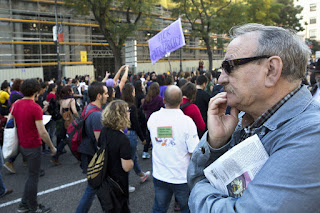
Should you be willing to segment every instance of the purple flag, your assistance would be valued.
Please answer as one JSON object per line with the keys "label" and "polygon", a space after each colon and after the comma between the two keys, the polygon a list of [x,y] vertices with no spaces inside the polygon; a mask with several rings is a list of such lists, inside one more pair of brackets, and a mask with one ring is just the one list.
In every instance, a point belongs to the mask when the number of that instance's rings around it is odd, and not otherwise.
{"label": "purple flag", "polygon": [[182,30],[181,19],[179,18],[178,20],[172,23],[167,27],[153,37],[148,41],[149,45],[150,56],[152,64],[153,64],[164,56],[168,53],[170,53],[176,50],[185,45],[185,40],[184,35]]}

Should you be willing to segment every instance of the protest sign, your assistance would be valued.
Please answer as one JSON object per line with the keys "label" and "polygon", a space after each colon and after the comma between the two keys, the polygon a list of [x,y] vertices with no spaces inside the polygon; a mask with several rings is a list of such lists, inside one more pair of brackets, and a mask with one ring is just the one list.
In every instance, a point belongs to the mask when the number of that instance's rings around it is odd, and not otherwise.
{"label": "protest sign", "polygon": [[150,56],[152,64],[153,64],[164,56],[168,53],[170,53],[176,50],[185,45],[185,40],[184,35],[182,29],[181,20],[179,17],[179,19],[171,24],[153,37],[148,41],[149,45]]}

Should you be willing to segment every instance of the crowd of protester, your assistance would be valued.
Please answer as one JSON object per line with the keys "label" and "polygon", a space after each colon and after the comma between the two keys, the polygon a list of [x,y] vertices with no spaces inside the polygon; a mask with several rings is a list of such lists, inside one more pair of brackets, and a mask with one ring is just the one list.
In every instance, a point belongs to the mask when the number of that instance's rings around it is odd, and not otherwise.
{"label": "crowd of protester", "polygon": [[[135,192],[135,188],[128,184],[128,172],[132,169],[140,178],[141,184],[150,179],[151,171],[145,171],[140,167],[137,152],[137,145],[141,142],[144,147],[141,159],[147,159],[151,157],[150,151],[152,147],[153,169],[153,179],[155,190],[155,201],[152,212],[165,212],[168,208],[172,193],[176,196],[174,208],[183,212],[189,212],[188,202],[189,190],[187,183],[187,168],[193,151],[208,128],[207,123],[208,106],[212,97],[224,91],[223,87],[216,82],[221,73],[219,69],[212,71],[204,71],[202,62],[202,68],[192,72],[158,72],[131,74],[125,64],[115,73],[106,72],[105,78],[100,77],[93,79],[88,76],[78,76],[45,82],[40,79],[14,79],[10,82],[6,81],[1,83],[0,100],[1,104],[0,108],[1,118],[7,116],[12,109],[20,135],[26,134],[20,129],[26,118],[30,124],[27,130],[33,129],[31,134],[38,135],[36,143],[29,147],[27,138],[19,143],[24,163],[28,165],[29,172],[25,190],[18,211],[23,212],[49,212],[50,208],[37,203],[36,195],[37,191],[38,177],[45,174],[40,167],[40,160],[39,153],[52,153],[51,162],[57,166],[64,165],[58,157],[65,152],[66,141],[65,139],[68,126],[73,119],[90,112],[85,124],[86,134],[78,150],[81,155],[81,168],[86,173],[88,165],[94,154],[103,143],[108,143],[110,147],[108,170],[112,179],[123,188],[123,194],[116,208],[107,212],[129,212],[129,193]],[[78,207],[76,212],[88,212],[95,195],[101,192],[88,185]],[[319,75],[310,72],[303,83],[308,85],[310,89],[318,88]],[[19,153],[3,162],[1,157],[0,164],[12,173],[16,173],[14,162]],[[7,189],[4,185],[0,174],[0,197],[11,193],[13,189]],[[42,114],[53,116],[43,129],[38,121],[42,119]],[[22,115],[22,109],[28,106],[35,110],[33,117]],[[102,208],[106,210],[109,204],[100,200]],[[169,150],[163,151],[163,147],[176,147]],[[71,115],[72,119],[68,123],[67,115]]]}

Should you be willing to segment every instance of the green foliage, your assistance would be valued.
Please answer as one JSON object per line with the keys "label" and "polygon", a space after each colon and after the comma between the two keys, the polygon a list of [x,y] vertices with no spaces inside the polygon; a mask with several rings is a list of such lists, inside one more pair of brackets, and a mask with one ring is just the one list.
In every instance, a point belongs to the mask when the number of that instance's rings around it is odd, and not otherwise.
{"label": "green foliage", "polygon": [[95,19],[98,23],[100,27],[102,33],[110,44],[120,48],[124,44],[127,37],[133,35],[136,30],[141,26],[145,24],[144,21],[143,16],[148,16],[150,11],[154,4],[156,0],[121,0],[117,1],[111,0],[66,0],[67,7],[73,8],[75,13],[78,15],[88,15],[93,14]]}
{"label": "green foliage", "polygon": [[303,31],[304,29],[301,25],[299,21],[302,20],[303,17],[298,17],[298,13],[299,15],[301,13],[303,9],[301,6],[296,6],[295,8],[293,0],[277,0],[277,2],[281,4],[281,10],[280,10],[278,18],[275,18],[274,20],[277,26],[282,26],[280,27],[289,28],[298,31]]}

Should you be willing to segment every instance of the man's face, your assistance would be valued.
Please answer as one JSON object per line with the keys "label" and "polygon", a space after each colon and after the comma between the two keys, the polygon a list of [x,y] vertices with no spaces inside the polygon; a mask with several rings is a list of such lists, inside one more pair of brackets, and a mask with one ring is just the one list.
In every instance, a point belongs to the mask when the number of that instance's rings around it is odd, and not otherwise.
{"label": "man's face", "polygon": [[[228,74],[223,70],[219,79],[219,84],[224,85],[224,89],[227,94],[227,104],[232,107],[245,111],[249,111],[256,107],[260,102],[263,97],[263,93],[264,85],[263,81],[264,79],[264,74],[261,70],[265,68],[265,66],[263,66],[267,59],[261,59],[259,63],[256,61],[237,66],[235,66],[230,74]],[[248,33],[235,39],[228,45],[225,57],[225,59],[234,59],[252,57],[256,56],[254,52],[257,48],[257,41],[260,34],[254,33]]]}
{"label": "man's face", "polygon": [[109,98],[108,91],[108,90],[106,86],[103,86],[104,90],[104,92],[101,97],[101,105],[102,105],[106,104],[107,100],[108,96]]}

